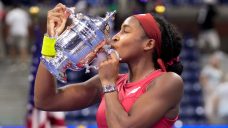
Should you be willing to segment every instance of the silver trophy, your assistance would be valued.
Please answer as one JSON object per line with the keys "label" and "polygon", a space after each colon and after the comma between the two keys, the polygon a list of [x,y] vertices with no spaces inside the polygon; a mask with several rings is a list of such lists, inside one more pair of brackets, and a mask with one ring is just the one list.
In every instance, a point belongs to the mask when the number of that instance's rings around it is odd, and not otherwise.
{"label": "silver trophy", "polygon": [[[105,40],[109,38],[110,30],[110,24],[113,20],[116,12],[114,11],[106,14],[105,18],[98,17],[94,18],[88,16],[81,13],[75,13],[74,8],[68,8],[67,10],[70,14],[69,18],[72,20],[72,24],[60,35],[55,37],[56,39],[55,50],[56,48],[56,53],[55,57],[51,57],[41,56],[41,60],[45,65],[49,72],[55,76],[58,80],[64,83],[67,81],[66,70],[69,69],[75,71],[81,70],[86,68],[86,72],[90,72],[90,68],[98,69],[96,66],[91,66],[90,64],[94,59],[98,53],[103,51],[107,54],[109,54],[113,51],[109,45],[105,44]],[[118,57],[118,54],[115,50],[115,52]]]}

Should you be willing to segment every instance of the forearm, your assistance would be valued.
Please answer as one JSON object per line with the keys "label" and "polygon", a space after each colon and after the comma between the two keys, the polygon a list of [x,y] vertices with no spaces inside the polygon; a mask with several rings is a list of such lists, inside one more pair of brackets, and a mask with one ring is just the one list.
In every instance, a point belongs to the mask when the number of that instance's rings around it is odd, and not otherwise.
{"label": "forearm", "polygon": [[219,105],[219,99],[217,95],[214,95],[212,98],[212,109],[213,115],[217,116],[218,115],[218,111],[219,107],[218,109]]}
{"label": "forearm", "polygon": [[[141,101],[137,103],[134,104],[137,106],[133,106],[136,108],[131,108],[130,111],[126,112],[124,108],[122,106],[118,98],[118,96],[117,92],[113,92],[109,93],[105,93],[104,95],[106,106],[106,119],[108,126],[108,127],[113,128],[145,128],[150,127],[158,121],[163,117],[165,112],[167,109],[161,108],[165,105],[160,105],[163,103],[154,102],[154,104],[148,105],[145,107],[145,104],[149,101]],[[140,107],[140,109],[136,109],[137,107]],[[139,103],[144,105],[141,105],[139,106]],[[144,118],[143,119],[143,120],[140,119]],[[155,115],[157,116],[152,116]]]}
{"label": "forearm", "polygon": [[108,127],[112,128],[116,127],[114,128],[125,128],[129,127],[129,118],[128,114],[124,109],[120,103],[118,99],[118,95],[117,92],[112,92],[110,93],[106,93],[104,94],[106,105],[106,118],[108,126]]}
{"label": "forearm", "polygon": [[46,105],[50,104],[49,99],[53,99],[56,93],[56,89],[55,80],[51,74],[47,71],[43,63],[41,62],[39,65],[36,77],[35,84],[35,94],[34,98],[36,107],[43,109],[45,109],[45,107],[49,107]]}

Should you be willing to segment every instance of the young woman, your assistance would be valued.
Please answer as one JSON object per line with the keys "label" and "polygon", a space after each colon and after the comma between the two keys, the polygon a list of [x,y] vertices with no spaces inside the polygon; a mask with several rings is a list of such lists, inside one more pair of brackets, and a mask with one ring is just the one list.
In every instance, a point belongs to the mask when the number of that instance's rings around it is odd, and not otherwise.
{"label": "young woman", "polygon": [[[178,57],[181,50],[181,39],[178,33],[173,26],[168,23],[163,19],[153,16],[150,14],[141,14],[128,17],[123,23],[120,31],[115,35],[110,43],[113,49],[117,51],[122,59],[120,62],[114,53],[109,56],[106,60],[100,63],[98,75],[82,83],[77,83],[56,89],[55,80],[51,74],[46,69],[44,64],[40,63],[35,84],[35,104],[37,108],[49,111],[64,111],[81,109],[100,102],[97,114],[97,123],[99,128],[171,128],[174,123],[178,118],[179,106],[183,92],[183,82],[181,77],[179,76],[182,71],[182,66]],[[61,33],[65,25],[67,18],[67,14],[65,13],[66,7],[59,3],[56,7],[48,12],[47,23],[47,34],[53,37],[56,33],[53,31],[56,30],[57,34]],[[119,74],[119,63],[128,63],[129,73],[125,74]]]}

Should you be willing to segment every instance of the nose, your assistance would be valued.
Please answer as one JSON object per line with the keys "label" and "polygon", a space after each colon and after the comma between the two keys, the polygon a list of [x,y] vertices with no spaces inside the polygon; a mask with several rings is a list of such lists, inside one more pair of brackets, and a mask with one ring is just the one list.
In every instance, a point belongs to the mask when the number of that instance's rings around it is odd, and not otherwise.
{"label": "nose", "polygon": [[114,41],[115,42],[120,40],[120,38],[118,34],[117,34],[112,37],[112,41]]}

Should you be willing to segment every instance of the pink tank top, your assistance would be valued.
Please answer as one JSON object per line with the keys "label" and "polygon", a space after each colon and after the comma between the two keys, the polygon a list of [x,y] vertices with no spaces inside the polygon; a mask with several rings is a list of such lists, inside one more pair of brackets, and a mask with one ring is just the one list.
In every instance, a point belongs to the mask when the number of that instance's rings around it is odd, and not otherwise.
{"label": "pink tank top", "polygon": [[[163,72],[159,71],[161,70],[156,70],[150,74],[145,78],[136,82],[128,83],[127,82],[128,78],[128,74],[123,74],[119,75],[117,82],[116,82],[119,99],[119,100],[121,103],[126,112],[129,112],[131,108],[135,102],[138,98],[140,96],[144,93],[146,92],[147,87],[151,82],[151,81],[160,76]],[[105,100],[103,96],[97,112],[96,117],[98,128],[108,128],[106,121],[105,110]],[[163,117],[156,123],[150,128],[172,128],[173,124],[174,124],[178,117],[172,120]]]}

